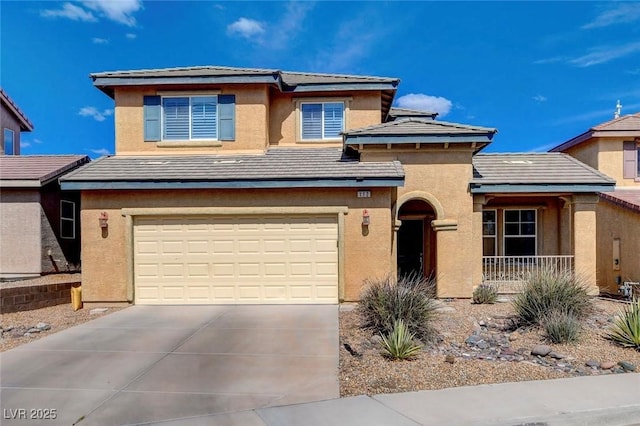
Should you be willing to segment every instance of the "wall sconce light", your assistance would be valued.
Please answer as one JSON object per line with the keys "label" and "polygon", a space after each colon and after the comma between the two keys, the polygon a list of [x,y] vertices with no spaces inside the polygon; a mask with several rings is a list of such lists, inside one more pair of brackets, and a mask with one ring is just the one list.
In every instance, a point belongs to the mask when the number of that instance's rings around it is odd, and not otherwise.
{"label": "wall sconce light", "polygon": [[99,219],[99,223],[101,228],[103,228],[103,229],[108,227],[108,216],[107,212],[101,212]]}
{"label": "wall sconce light", "polygon": [[364,226],[368,226],[370,223],[370,216],[368,210],[364,209],[362,215],[362,225]]}

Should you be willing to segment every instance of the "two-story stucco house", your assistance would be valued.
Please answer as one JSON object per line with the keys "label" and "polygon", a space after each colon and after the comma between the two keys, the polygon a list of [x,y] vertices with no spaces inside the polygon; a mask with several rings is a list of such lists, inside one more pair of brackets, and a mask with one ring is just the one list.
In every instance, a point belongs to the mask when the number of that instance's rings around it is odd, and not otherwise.
{"label": "two-story stucco house", "polygon": [[615,191],[604,192],[600,194],[601,201],[597,207],[597,276],[598,284],[602,290],[616,294],[619,285],[626,281],[640,282],[640,112],[619,117],[596,126],[556,147],[552,151],[566,153],[615,179],[616,183]]}
{"label": "two-story stucco house", "polygon": [[26,115],[1,87],[0,90],[0,128],[2,132],[2,144],[0,144],[0,155],[20,155],[20,146],[21,132],[29,132],[33,131],[33,125]]}
{"label": "two-story stucco house", "polygon": [[82,191],[82,219],[83,301],[87,302],[129,302],[143,304],[254,303],[329,303],[358,299],[365,279],[390,274],[415,272],[436,277],[439,297],[470,297],[474,287],[487,280],[506,285],[516,282],[528,268],[546,265],[583,272],[596,293],[596,205],[599,192],[613,190],[614,180],[565,154],[480,154],[496,134],[496,129],[437,121],[436,114],[391,108],[399,82],[396,78],[291,72],[277,70],[216,67],[183,68],[92,73],[93,84],[115,101],[115,155],[97,160],[62,179],[63,189]]}

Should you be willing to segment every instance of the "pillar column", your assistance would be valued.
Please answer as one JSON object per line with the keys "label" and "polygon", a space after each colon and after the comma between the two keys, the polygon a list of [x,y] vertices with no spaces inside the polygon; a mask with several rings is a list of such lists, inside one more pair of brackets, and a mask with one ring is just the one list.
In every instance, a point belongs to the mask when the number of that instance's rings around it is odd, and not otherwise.
{"label": "pillar column", "polygon": [[575,272],[583,277],[589,287],[589,293],[595,295],[599,293],[596,277],[596,207],[598,200],[598,196],[594,194],[592,195],[575,195],[573,198],[573,232],[574,266]]}

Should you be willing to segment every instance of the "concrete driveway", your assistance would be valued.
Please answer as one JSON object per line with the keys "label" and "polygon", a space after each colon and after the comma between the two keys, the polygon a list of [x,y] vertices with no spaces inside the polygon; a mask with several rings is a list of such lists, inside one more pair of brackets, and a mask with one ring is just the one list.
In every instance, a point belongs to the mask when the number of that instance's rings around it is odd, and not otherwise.
{"label": "concrete driveway", "polygon": [[[0,372],[2,424],[78,424],[121,425],[183,418],[335,398],[339,397],[338,378],[338,305],[272,306],[218,306],[134,306],[0,354]],[[55,421],[37,419],[51,412],[46,410],[55,410]]]}

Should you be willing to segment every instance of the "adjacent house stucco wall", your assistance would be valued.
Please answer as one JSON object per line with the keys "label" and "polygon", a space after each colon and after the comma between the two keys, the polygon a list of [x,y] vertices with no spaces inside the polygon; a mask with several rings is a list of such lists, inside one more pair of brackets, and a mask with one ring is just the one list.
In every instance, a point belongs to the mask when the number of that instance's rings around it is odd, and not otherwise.
{"label": "adjacent house stucco wall", "polygon": [[[616,281],[619,276],[621,282],[628,281],[640,282],[640,239],[638,231],[633,230],[640,230],[640,213],[601,199],[597,207],[597,274],[598,284],[602,291],[617,293],[618,286]],[[613,248],[615,239],[619,239],[620,249],[619,270],[614,269],[614,263]]]}
{"label": "adjacent house stucco wall", "polygon": [[[178,215],[188,207],[281,207],[283,214],[290,207],[318,206],[347,206],[349,211],[344,218],[344,235],[340,236],[344,244],[344,263],[340,266],[344,284],[343,292],[345,300],[358,300],[365,278],[386,276],[392,270],[391,245],[392,238],[391,199],[392,190],[388,188],[371,188],[371,198],[356,198],[356,189],[335,189],[232,190],[130,191],[84,191],[82,195],[82,234],[83,298],[84,302],[122,302],[128,300],[128,289],[131,284],[130,269],[130,231],[127,219],[121,213],[123,208],[172,208],[171,213]],[[365,232],[362,225],[362,211],[365,207],[370,215],[371,223]],[[109,215],[107,230],[100,229],[98,220],[102,211]]]}
{"label": "adjacent house stucco wall", "polygon": [[4,128],[9,129],[13,131],[14,135],[14,155],[20,155],[20,138],[21,134],[20,123],[12,112],[7,108],[3,102],[0,102],[0,155],[5,155],[4,146]]}
{"label": "adjacent house stucco wall", "polygon": [[14,190],[3,188],[0,192],[0,278],[5,278],[40,275],[41,271],[41,217],[40,196],[37,188],[30,190]]}
{"label": "adjacent house stucco wall", "polygon": [[569,149],[564,151],[569,155],[598,170],[608,176],[616,180],[616,187],[629,186],[635,186],[640,187],[640,181],[630,178],[625,179],[623,176],[623,138],[593,138]]}

